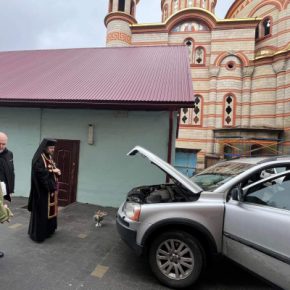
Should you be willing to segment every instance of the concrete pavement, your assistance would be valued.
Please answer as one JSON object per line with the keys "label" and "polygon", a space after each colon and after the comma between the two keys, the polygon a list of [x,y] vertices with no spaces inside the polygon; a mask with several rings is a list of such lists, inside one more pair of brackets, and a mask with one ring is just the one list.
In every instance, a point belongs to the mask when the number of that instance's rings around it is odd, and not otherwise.
{"label": "concrete pavement", "polygon": [[[117,208],[104,208],[94,205],[78,203],[71,204],[61,210],[58,219],[58,231],[50,238],[40,244],[31,241],[27,233],[29,218],[29,213],[25,208],[28,198],[14,197],[11,206],[14,216],[10,224],[0,225],[0,250],[5,253],[5,257],[0,260],[0,289],[23,290],[64,290],[68,289],[79,290],[110,289],[115,290],[152,289],[157,290],[168,289],[158,283],[151,273],[145,259],[138,257],[120,240],[115,227],[115,216]],[[244,290],[248,289],[257,290],[276,289],[271,287],[227,261],[222,261],[221,264],[215,265],[208,269],[194,289]],[[97,209],[102,209],[109,213],[105,219],[101,228],[96,228],[93,220],[93,216]]]}

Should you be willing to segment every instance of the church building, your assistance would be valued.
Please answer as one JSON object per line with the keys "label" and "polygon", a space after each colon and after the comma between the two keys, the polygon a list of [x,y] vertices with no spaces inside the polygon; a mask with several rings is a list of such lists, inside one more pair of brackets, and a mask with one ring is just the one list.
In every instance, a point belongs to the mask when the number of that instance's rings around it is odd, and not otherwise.
{"label": "church building", "polygon": [[[179,115],[178,137],[176,147],[175,166],[190,176],[198,170],[208,166],[222,158],[232,158],[243,156],[290,154],[290,11],[290,0],[235,0],[223,20],[215,17],[215,8],[218,0],[161,0],[161,23],[141,24],[136,22],[136,10],[140,0],[109,0],[108,13],[104,19],[107,30],[107,38],[106,42],[108,47],[132,46],[160,46],[183,45],[187,47],[194,93],[194,102],[191,108],[181,108]],[[167,62],[173,61],[168,57]]]}

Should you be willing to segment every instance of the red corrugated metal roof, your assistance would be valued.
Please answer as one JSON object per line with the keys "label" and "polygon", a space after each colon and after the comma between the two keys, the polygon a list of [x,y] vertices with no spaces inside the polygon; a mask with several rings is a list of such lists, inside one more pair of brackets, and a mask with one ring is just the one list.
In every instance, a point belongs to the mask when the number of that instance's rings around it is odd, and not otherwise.
{"label": "red corrugated metal roof", "polygon": [[192,82],[189,67],[187,47],[179,46],[155,46],[153,47],[96,48],[25,51],[0,52],[0,104],[11,103],[59,104],[64,103],[113,103],[151,103],[174,104],[178,106],[184,106],[193,102]]}

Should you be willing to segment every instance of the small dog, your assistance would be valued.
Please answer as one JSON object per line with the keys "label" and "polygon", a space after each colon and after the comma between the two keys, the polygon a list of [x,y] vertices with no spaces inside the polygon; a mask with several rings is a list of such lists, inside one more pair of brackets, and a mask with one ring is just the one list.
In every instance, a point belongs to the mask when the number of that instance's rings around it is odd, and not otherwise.
{"label": "small dog", "polygon": [[107,212],[99,210],[95,213],[94,218],[95,222],[96,222],[95,226],[97,227],[101,227],[102,225],[102,223],[101,223],[103,220],[106,215],[107,217]]}

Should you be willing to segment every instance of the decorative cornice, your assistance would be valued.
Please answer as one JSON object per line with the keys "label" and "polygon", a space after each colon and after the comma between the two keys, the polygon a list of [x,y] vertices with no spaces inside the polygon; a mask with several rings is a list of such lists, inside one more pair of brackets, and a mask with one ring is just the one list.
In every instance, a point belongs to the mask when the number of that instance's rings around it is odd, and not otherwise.
{"label": "decorative cornice", "polygon": [[[231,18],[233,17],[239,12],[252,2],[254,1],[252,0],[236,0],[231,6],[228,11],[225,17],[226,18]],[[284,7],[280,0],[262,0],[260,4],[256,5],[254,9],[255,10],[253,13],[253,10],[251,11],[250,16],[256,11],[260,8],[263,7],[268,4],[271,4],[278,8],[280,11],[284,8],[287,8],[284,2]],[[241,8],[239,11],[238,9],[241,7]],[[285,0],[286,2],[289,0]]]}
{"label": "decorative cornice", "polygon": [[257,51],[256,52],[255,56],[255,60],[262,59],[262,58],[275,57],[283,54],[288,53],[290,52],[290,43],[289,43],[283,48],[278,50],[274,47],[268,47],[262,48]]}
{"label": "decorative cornice", "polygon": [[203,21],[211,29],[222,29],[245,28],[255,28],[256,26],[261,20],[260,18],[233,19],[218,20],[215,15],[208,11],[204,9],[200,8],[187,8],[183,9],[172,15],[163,23],[150,23],[136,24],[132,24],[131,27],[133,33],[159,32],[168,32],[178,23],[185,20],[190,19],[199,19]]}
{"label": "decorative cornice", "polygon": [[231,56],[238,57],[240,60],[243,66],[248,67],[250,62],[246,55],[243,52],[239,51],[226,51],[228,52],[224,52],[217,56],[214,63],[216,66],[220,66],[223,59],[229,56]]}
{"label": "decorative cornice", "polygon": [[136,19],[130,15],[126,14],[128,13],[120,12],[113,12],[108,14],[107,14],[104,20],[105,25],[107,28],[108,23],[114,20],[122,20],[130,24],[130,25],[135,24],[137,23]]}

